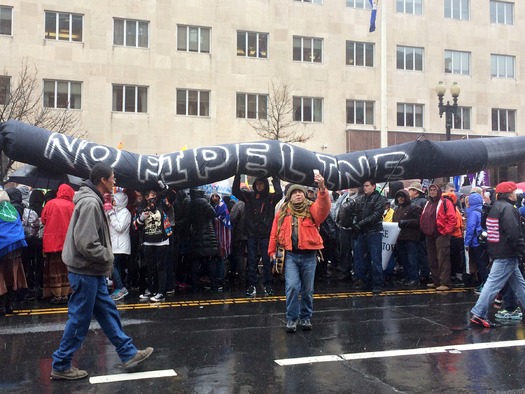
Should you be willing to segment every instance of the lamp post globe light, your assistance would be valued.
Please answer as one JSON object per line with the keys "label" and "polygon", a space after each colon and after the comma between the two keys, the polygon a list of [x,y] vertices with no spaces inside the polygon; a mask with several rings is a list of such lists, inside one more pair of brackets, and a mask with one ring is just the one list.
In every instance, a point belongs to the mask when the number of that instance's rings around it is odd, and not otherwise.
{"label": "lamp post globe light", "polygon": [[446,140],[449,141],[451,140],[451,132],[453,115],[458,116],[458,97],[460,93],[460,87],[455,81],[450,89],[453,100],[453,105],[448,100],[446,104],[443,103],[443,98],[445,94],[447,89],[441,80],[436,87],[436,91],[438,98],[438,104],[440,119],[445,112],[446,117]]}

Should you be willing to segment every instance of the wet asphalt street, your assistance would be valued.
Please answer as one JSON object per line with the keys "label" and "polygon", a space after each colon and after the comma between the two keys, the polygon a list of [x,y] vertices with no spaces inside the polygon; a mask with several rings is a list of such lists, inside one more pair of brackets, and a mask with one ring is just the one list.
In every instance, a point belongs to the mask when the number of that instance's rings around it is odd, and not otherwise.
{"label": "wet asphalt street", "polygon": [[[312,331],[285,332],[284,290],[278,285],[275,296],[246,299],[240,288],[217,294],[176,293],[160,304],[138,303],[138,293],[131,294],[118,304],[125,330],[140,349],[150,345],[155,348],[154,354],[132,373],[123,373],[115,350],[94,321],[82,349],[76,353],[74,365],[89,372],[89,378],[78,381],[50,381],[51,354],[57,348],[67,316],[67,309],[38,302],[18,303],[18,315],[0,318],[0,392],[15,393],[440,393],[523,392],[525,387],[525,328],[520,321],[504,324],[495,329],[470,328],[468,324],[469,311],[477,299],[472,289],[459,288],[442,293],[424,288],[417,290],[388,289],[378,297],[366,292],[353,292],[349,283],[324,281],[317,283]],[[116,382],[98,382],[114,378],[129,379]]]}

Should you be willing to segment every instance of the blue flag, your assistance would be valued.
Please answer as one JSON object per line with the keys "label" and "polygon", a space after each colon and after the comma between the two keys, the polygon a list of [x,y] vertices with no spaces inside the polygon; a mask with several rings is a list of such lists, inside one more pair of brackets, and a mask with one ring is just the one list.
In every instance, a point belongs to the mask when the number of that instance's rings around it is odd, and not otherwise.
{"label": "blue flag", "polygon": [[377,1],[379,0],[369,0],[370,4],[372,8],[370,20],[370,23],[369,32],[374,32],[376,28],[375,24],[376,20],[377,12]]}

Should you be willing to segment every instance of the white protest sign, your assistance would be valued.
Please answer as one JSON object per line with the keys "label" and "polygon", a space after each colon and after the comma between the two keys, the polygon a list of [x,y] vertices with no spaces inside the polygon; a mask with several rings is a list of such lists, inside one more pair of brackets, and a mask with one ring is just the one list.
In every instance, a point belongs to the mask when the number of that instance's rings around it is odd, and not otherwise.
{"label": "white protest sign", "polygon": [[383,229],[382,252],[382,262],[383,270],[385,270],[387,266],[391,256],[398,237],[400,232],[400,229],[397,222],[383,222]]}

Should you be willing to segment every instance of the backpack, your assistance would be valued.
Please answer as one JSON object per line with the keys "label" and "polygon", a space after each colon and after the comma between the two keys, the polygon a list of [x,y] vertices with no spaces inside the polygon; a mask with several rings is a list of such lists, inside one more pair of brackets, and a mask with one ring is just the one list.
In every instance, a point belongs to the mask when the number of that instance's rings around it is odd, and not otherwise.
{"label": "backpack", "polygon": [[[457,206],[450,197],[446,196],[443,196],[443,200],[449,200],[454,207],[456,216],[456,228],[462,229],[460,230],[463,234],[465,225],[463,217],[458,207]],[[444,201],[443,206],[445,214],[446,214],[447,210],[447,206],[448,204]]]}
{"label": "backpack", "polygon": [[25,239],[34,238],[39,238],[40,232],[41,223],[40,219],[35,211],[29,208],[24,208],[22,219],[22,223],[24,231]]}

